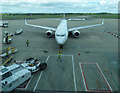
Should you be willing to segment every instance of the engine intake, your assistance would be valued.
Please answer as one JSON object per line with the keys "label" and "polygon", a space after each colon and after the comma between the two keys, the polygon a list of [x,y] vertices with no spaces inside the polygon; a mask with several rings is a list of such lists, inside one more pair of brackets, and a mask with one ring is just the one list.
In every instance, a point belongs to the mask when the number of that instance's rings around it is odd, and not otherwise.
{"label": "engine intake", "polygon": [[48,30],[46,33],[47,37],[52,37],[53,33],[51,30]]}
{"label": "engine intake", "polygon": [[77,38],[78,36],[79,38],[80,32],[77,30],[72,32],[73,36]]}

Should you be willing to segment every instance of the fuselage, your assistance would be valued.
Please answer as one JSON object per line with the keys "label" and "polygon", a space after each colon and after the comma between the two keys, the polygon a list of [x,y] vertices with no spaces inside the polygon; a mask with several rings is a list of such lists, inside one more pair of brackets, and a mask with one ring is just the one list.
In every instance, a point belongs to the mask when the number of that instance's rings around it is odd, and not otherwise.
{"label": "fuselage", "polygon": [[58,26],[55,33],[55,37],[57,44],[61,46],[64,45],[67,40],[68,36],[67,25],[67,20],[62,20]]}

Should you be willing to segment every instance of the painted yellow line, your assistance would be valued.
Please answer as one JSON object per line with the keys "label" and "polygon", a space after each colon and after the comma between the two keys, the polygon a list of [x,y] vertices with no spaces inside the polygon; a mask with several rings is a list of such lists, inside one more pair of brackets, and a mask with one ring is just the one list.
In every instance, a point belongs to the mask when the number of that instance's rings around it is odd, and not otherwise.
{"label": "painted yellow line", "polygon": [[2,65],[4,65],[14,56],[11,56],[8,60],[3,63]]}

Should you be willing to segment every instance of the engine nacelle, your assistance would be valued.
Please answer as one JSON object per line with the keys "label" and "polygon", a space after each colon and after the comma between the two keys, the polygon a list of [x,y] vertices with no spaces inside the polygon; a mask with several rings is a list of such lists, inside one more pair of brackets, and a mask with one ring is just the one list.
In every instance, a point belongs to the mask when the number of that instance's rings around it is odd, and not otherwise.
{"label": "engine nacelle", "polygon": [[53,33],[51,30],[48,30],[46,33],[47,37],[52,37]]}
{"label": "engine nacelle", "polygon": [[77,30],[76,30],[72,32],[72,35],[77,38],[78,36],[79,38],[80,32]]}

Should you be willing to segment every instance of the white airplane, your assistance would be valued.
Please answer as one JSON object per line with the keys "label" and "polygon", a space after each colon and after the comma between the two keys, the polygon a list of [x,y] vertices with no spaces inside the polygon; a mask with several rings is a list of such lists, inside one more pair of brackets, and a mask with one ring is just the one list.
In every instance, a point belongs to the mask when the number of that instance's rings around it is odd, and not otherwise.
{"label": "white airplane", "polygon": [[71,33],[73,33],[71,34],[75,37],[79,37],[80,33],[78,30],[78,29],[82,29],[92,27],[99,26],[104,24],[104,18],[101,24],[89,25],[90,26],[77,27],[68,29],[67,26],[67,20],[65,19],[65,15],[64,13],[64,17],[61,21],[57,28],[48,27],[42,26],[41,26],[30,24],[27,23],[26,18],[25,21],[25,25],[26,25],[39,28],[47,29],[48,31],[46,33],[47,37],[52,37],[54,31],[55,33],[55,39],[57,43],[60,47],[61,49],[65,43],[66,42],[68,38],[68,34]]}

